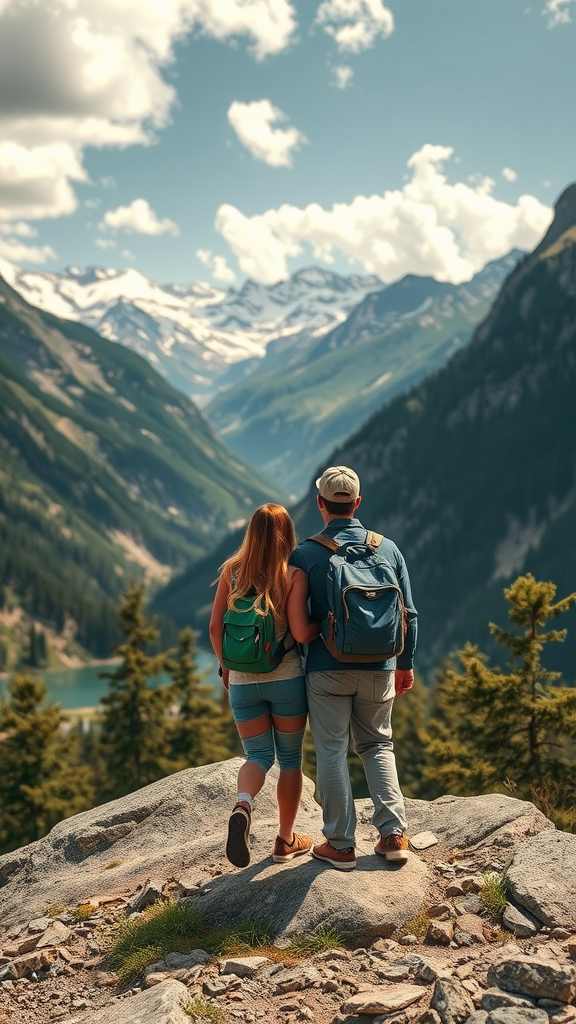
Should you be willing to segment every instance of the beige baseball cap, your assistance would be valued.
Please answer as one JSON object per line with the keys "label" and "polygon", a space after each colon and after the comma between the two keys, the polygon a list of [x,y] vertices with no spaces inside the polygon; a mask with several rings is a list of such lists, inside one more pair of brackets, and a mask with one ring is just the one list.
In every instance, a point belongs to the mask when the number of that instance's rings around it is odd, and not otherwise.
{"label": "beige baseball cap", "polygon": [[334,502],[349,503],[360,496],[360,482],[356,473],[348,467],[341,466],[327,468],[319,479],[315,482],[321,497]]}

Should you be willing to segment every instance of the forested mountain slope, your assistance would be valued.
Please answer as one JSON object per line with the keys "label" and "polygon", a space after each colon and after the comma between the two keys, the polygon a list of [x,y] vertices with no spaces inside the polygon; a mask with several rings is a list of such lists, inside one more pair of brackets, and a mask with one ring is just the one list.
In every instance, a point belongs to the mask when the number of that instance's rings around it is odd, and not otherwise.
{"label": "forested mountain slope", "polygon": [[[448,365],[377,413],[349,440],[322,463],[351,465],[359,472],[363,487],[362,518],[368,526],[392,537],[402,548],[409,563],[420,620],[418,668],[429,673],[449,651],[472,639],[489,649],[488,620],[505,620],[504,586],[525,570],[557,583],[560,595],[576,590],[576,502],[575,400],[576,388],[576,186],[571,186],[558,201],[555,221],[543,245],[514,269],[468,347],[455,354]],[[238,541],[239,533],[225,540],[217,551],[158,594],[157,608],[204,627],[210,600],[209,582],[214,579],[219,564]],[[568,642],[546,652],[546,662],[563,667],[568,679],[574,679],[576,666],[576,615],[567,616]],[[306,497],[294,511],[300,537],[316,533],[320,525],[315,503],[316,490],[312,483]]]}
{"label": "forested mountain slope", "polygon": [[67,617],[75,621],[79,642],[97,654],[108,654],[112,615],[111,606],[131,574],[166,581],[172,571],[210,549],[234,522],[245,517],[255,505],[270,496],[271,487],[219,441],[193,403],[169,385],[141,357],[101,337],[82,325],[58,319],[29,305],[0,278],[0,583],[4,594],[34,617],[58,629]]}
{"label": "forested mountain slope", "polygon": [[[559,198],[555,222],[543,244],[514,270],[467,349],[455,355],[447,367],[380,411],[348,442],[332,454],[331,463],[353,465],[363,482],[362,518],[367,525],[392,537],[404,551],[410,567],[420,619],[419,665],[428,670],[451,649],[468,639],[488,646],[487,621],[505,617],[502,588],[522,571],[556,582],[561,596],[576,589],[576,455],[575,436],[576,360],[576,188],[574,184]],[[546,651],[547,660],[562,666],[571,681],[576,677],[576,615],[570,614],[568,643]],[[314,487],[294,513],[302,536],[317,527]]]}
{"label": "forested mountain slope", "polygon": [[321,337],[308,337],[305,343],[286,337],[270,343],[265,356],[244,380],[237,381],[213,399],[206,409],[206,414],[225,439],[241,455],[270,473],[281,485],[300,497],[315,466],[377,409],[445,363],[455,351],[467,344],[476,325],[484,318],[503,281],[522,254],[517,250],[483,268],[472,280],[458,286],[411,274],[387,287],[370,293],[353,309],[346,320]]}

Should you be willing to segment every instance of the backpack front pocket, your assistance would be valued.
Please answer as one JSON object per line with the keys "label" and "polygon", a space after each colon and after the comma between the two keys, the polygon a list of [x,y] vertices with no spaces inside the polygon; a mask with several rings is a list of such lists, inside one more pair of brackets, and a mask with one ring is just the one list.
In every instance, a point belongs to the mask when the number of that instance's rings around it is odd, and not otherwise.
{"label": "backpack front pocket", "polygon": [[374,655],[376,660],[392,657],[399,653],[403,646],[402,623],[402,597],[400,589],[392,584],[387,584],[377,587],[355,584],[347,586],[342,592],[342,602],[343,608],[341,649],[344,654]]}

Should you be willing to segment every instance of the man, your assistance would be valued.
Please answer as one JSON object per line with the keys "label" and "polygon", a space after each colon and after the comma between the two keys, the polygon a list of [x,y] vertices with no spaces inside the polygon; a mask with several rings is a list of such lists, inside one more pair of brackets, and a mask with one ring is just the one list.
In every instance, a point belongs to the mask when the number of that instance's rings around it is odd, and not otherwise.
{"label": "man", "polygon": [[[412,600],[409,577],[402,554],[393,542],[384,538],[377,551],[394,569],[404,600],[407,616],[407,629],[403,651],[398,657],[375,663],[341,663],[330,653],[321,637],[309,643],[306,663],[306,674],[310,721],[317,757],[317,781],[323,812],[325,842],[312,847],[313,856],[342,871],[356,867],[355,848],[356,814],[346,759],[351,728],[356,751],[362,760],[374,808],[373,823],[381,835],[374,851],[391,861],[404,862],[409,857],[404,803],[398,781],[392,741],[391,714],[395,694],[405,693],[413,684],[413,661],[417,635],[417,613]],[[361,502],[359,478],[353,470],[339,466],[328,468],[316,482],[318,509],[325,525],[322,534],[343,544],[352,541],[366,543],[367,531],[355,514]],[[331,550],[312,540],[305,540],[293,553],[291,563],[308,576],[312,619],[322,622],[328,614],[327,577]]]}

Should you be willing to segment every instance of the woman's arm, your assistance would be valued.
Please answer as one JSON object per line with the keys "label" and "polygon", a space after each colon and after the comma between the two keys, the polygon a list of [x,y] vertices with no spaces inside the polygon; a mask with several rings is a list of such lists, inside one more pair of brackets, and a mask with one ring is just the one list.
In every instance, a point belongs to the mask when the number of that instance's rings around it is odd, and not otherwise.
{"label": "woman's arm", "polygon": [[[223,622],[224,615],[227,609],[227,605],[229,590],[229,581],[223,572],[219,580],[213,606],[209,628],[209,633],[212,646],[221,668],[222,668],[222,644]],[[224,684],[227,688],[228,673],[228,669],[222,669],[222,676]]]}
{"label": "woman's arm", "polygon": [[307,603],[309,589],[307,576],[301,569],[294,569],[292,576],[292,582],[286,605],[286,615],[291,634],[297,642],[304,644],[309,643],[320,635],[320,624],[310,620]]}

